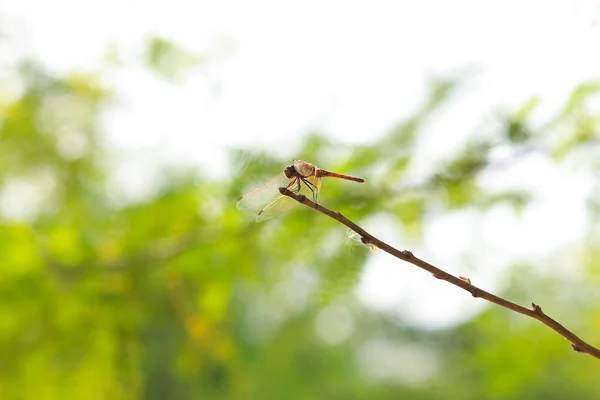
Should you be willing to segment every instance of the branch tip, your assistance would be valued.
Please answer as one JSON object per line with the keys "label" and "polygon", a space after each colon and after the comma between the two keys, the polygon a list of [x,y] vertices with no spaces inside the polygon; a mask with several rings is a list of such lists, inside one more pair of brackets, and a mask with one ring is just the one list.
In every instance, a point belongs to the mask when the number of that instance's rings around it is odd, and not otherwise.
{"label": "branch tip", "polygon": [[544,316],[545,315],[542,310],[542,308],[538,305],[534,303],[532,303],[533,311],[540,315]]}

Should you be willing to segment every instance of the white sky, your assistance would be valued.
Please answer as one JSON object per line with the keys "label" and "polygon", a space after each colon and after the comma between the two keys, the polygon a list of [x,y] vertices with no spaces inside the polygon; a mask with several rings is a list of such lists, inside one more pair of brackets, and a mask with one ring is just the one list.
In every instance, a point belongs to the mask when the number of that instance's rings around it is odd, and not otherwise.
{"label": "white sky", "polygon": [[[23,56],[34,56],[56,71],[93,70],[113,43],[120,52],[127,66],[109,76],[121,99],[106,118],[106,136],[111,145],[128,154],[127,164],[121,166],[122,177],[134,196],[147,190],[153,173],[164,163],[192,163],[216,177],[227,174],[227,147],[267,148],[291,156],[303,133],[314,127],[336,138],[350,142],[368,141],[381,135],[402,116],[410,113],[424,97],[427,78],[465,72],[470,73],[465,90],[440,122],[432,129],[428,157],[441,155],[492,112],[517,106],[534,94],[542,99],[540,115],[550,115],[575,85],[589,78],[597,78],[600,67],[600,1],[350,1],[183,1],[132,1],[18,0],[0,5],[0,32],[9,43],[0,49],[0,66]],[[481,276],[484,287],[494,289],[494,273],[479,270],[461,271],[462,258],[472,244],[472,228],[478,224],[486,226],[483,239],[489,248],[479,260],[481,270],[511,256],[538,255],[577,238],[584,226],[583,215],[570,215],[559,232],[540,231],[540,222],[567,206],[582,209],[575,199],[562,197],[556,187],[572,186],[582,194],[588,186],[587,177],[555,176],[550,166],[535,158],[524,161],[532,176],[523,176],[525,183],[539,186],[542,202],[521,220],[506,210],[495,210],[482,221],[475,215],[460,215],[429,222],[431,229],[421,253],[451,272]],[[369,303],[383,308],[411,304],[413,322],[441,325],[467,317],[465,310],[479,307],[478,302],[445,283],[432,283],[430,276],[378,253],[367,268],[358,294]],[[192,51],[213,54],[210,64],[199,73],[191,74],[183,85],[171,85],[143,69],[139,61],[145,41],[150,33],[165,37]],[[403,243],[394,231],[388,238],[392,244]],[[553,177],[540,182],[539,175]]]}

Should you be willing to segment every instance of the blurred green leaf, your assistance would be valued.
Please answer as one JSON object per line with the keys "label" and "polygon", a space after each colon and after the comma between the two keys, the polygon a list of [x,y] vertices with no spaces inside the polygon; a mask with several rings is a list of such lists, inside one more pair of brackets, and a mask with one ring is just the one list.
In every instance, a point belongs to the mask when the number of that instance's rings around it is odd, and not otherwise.
{"label": "blurred green leaf", "polygon": [[581,84],[575,88],[572,92],[563,109],[562,114],[564,116],[568,116],[580,111],[586,104],[585,103],[593,96],[597,95],[600,91],[600,81],[590,81]]}
{"label": "blurred green leaf", "polygon": [[395,207],[396,214],[402,223],[406,233],[409,238],[417,238],[420,236],[422,228],[422,224],[426,210],[425,198],[414,196],[416,197],[404,197]]}
{"label": "blurred green leaf", "polygon": [[501,204],[507,204],[514,208],[517,212],[521,212],[528,203],[531,197],[532,196],[528,193],[517,191],[511,192],[502,193],[495,195],[488,196],[483,200],[481,204],[484,209],[487,210],[496,205]]}
{"label": "blurred green leaf", "polygon": [[160,37],[151,37],[147,43],[147,48],[146,61],[150,67],[162,77],[173,81],[181,78],[185,72],[194,67],[201,65],[204,61],[204,57],[194,55],[175,43]]}

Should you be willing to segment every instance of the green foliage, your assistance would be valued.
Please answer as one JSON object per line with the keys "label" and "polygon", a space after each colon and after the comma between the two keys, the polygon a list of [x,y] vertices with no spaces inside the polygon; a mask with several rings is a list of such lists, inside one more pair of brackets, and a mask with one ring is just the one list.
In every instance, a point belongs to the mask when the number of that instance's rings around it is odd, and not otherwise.
{"label": "green foliage", "polygon": [[191,68],[199,66],[205,63],[206,59],[206,55],[194,55],[175,43],[160,37],[151,37],[148,41],[147,46],[146,61],[149,67],[158,73],[162,77],[171,81],[177,81],[182,78],[184,73]]}
{"label": "green foliage", "polygon": [[[162,187],[144,202],[117,204],[106,179],[107,151],[100,145],[98,116],[112,96],[95,75],[50,76],[34,64],[24,64],[20,72],[24,93],[0,105],[0,188],[9,192],[11,182],[34,182],[44,202],[23,219],[6,212],[0,222],[0,355],[0,391],[3,399],[108,397],[115,398],[178,398],[237,399],[324,398],[505,399],[598,398],[597,360],[573,353],[563,339],[534,321],[491,307],[458,326],[439,331],[418,329],[358,304],[353,294],[371,251],[336,223],[302,206],[267,223],[253,224],[251,215],[238,212],[233,204],[244,190],[265,180],[290,162],[266,153],[232,150],[233,178],[217,183],[190,171],[169,171]],[[487,193],[478,184],[478,176],[492,166],[489,153],[500,144],[518,153],[540,137],[527,123],[533,101],[506,123],[501,144],[476,138],[421,182],[407,184],[420,129],[449,97],[455,84],[444,80],[432,83],[431,98],[379,140],[351,148],[314,133],[305,140],[299,156],[335,171],[366,177],[367,183],[329,181],[319,201],[359,222],[379,215],[393,226],[401,225],[412,240],[420,239],[424,218],[458,208],[477,208],[485,212],[502,203],[521,209],[529,202],[528,192]],[[536,296],[546,299],[559,320],[569,319],[556,294],[565,281],[542,280],[535,271],[524,268],[503,286],[513,300],[528,302],[528,285],[537,281]],[[565,295],[577,308],[582,336],[593,338],[600,316],[592,285],[571,281]],[[183,68],[199,60],[163,39],[152,39],[148,59],[152,66],[169,78],[178,75]],[[597,132],[597,121],[576,106],[584,95],[575,93],[567,108],[591,124],[587,130]],[[588,274],[597,282],[597,244],[589,242]],[[572,115],[551,122],[562,125]]]}
{"label": "green foliage", "polygon": [[561,159],[572,150],[576,147],[590,143],[598,138],[598,124],[600,121],[600,113],[592,108],[590,103],[598,99],[600,88],[600,82],[591,81],[580,85],[574,90],[557,118],[552,124],[559,132],[559,138],[553,150],[554,155],[557,159]]}
{"label": "green foliage", "polygon": [[531,194],[520,191],[512,191],[498,194],[493,194],[482,200],[481,204],[483,209],[488,210],[499,204],[505,204],[509,205],[514,209],[519,212],[526,206],[531,198]]}
{"label": "green foliage", "polygon": [[422,222],[425,215],[426,208],[425,199],[420,196],[408,197],[410,196],[405,196],[402,201],[400,201],[396,204],[395,213],[397,217],[405,228],[407,234],[415,238],[420,237],[422,226]]}
{"label": "green foliage", "polygon": [[539,102],[538,97],[533,97],[526,102],[512,117],[508,119],[508,127],[507,132],[509,141],[512,143],[521,143],[526,141],[531,137],[531,132],[527,125],[527,121],[531,116]]}

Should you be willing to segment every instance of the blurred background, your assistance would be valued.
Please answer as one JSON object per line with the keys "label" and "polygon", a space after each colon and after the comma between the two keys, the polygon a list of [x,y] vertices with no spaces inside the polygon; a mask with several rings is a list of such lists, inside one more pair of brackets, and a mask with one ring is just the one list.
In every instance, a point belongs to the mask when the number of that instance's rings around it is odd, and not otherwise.
{"label": "blurred background", "polygon": [[600,360],[573,351],[567,341],[538,322],[490,304],[375,249],[368,248],[344,226],[303,206],[261,224],[254,223],[255,212],[236,211],[236,199],[279,173],[296,157],[328,170],[364,177],[367,183],[325,181],[318,199],[323,205],[338,210],[377,237],[521,305],[540,304],[544,311],[594,346],[600,346],[600,135],[600,1],[565,1],[284,2],[128,1],[21,0],[0,5],[0,398],[5,399],[389,399],[598,399]]}

